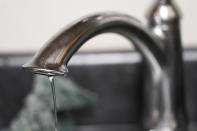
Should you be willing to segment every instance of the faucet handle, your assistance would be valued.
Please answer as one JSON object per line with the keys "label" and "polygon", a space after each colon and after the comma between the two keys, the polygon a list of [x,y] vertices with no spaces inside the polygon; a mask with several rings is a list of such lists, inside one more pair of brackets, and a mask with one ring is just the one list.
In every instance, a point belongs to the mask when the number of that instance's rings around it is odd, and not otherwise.
{"label": "faucet handle", "polygon": [[[175,2],[176,1],[168,0],[156,0],[158,1],[154,4],[149,12],[148,17],[149,27],[155,35],[159,37],[161,41],[160,48],[165,52],[166,66],[167,68],[166,73],[169,79],[170,90],[171,94],[167,97],[171,100],[169,101],[171,106],[168,115],[172,118],[177,121],[177,128],[184,129],[186,129],[188,124],[188,117],[186,111],[186,105],[184,101],[184,88],[183,63],[181,42],[180,23],[181,14]],[[153,117],[152,113],[145,116],[151,116],[152,114],[152,119]],[[153,109],[150,107],[146,107],[150,110]],[[167,115],[164,117],[169,118]],[[169,114],[173,114],[171,117]],[[151,111],[154,112],[154,110]]]}
{"label": "faucet handle", "polygon": [[149,24],[154,24],[159,25],[157,24],[161,25],[161,24],[173,21],[178,20],[181,18],[181,13],[179,12],[181,12],[174,1],[168,0],[158,0],[150,9],[148,12],[147,16],[149,21]]}

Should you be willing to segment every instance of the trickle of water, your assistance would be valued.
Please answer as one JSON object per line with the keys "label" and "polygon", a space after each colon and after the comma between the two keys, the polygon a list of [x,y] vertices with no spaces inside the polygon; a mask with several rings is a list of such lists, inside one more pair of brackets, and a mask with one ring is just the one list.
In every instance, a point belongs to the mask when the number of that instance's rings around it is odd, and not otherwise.
{"label": "trickle of water", "polygon": [[54,113],[54,120],[55,118],[54,122],[55,122],[54,126],[54,130],[57,131],[58,131],[57,125],[58,123],[57,116],[56,103],[56,96],[55,91],[54,78],[53,76],[49,76],[48,75],[51,86],[53,99]]}

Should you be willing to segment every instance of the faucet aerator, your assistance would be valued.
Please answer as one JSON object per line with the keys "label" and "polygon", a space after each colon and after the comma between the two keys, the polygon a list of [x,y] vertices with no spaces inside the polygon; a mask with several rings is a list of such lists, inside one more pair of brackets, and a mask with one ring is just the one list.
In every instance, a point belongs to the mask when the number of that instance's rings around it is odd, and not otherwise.
{"label": "faucet aerator", "polygon": [[33,65],[30,61],[30,63],[27,63],[22,66],[22,67],[24,70],[32,72],[36,74],[51,76],[62,76],[66,74],[67,72],[68,74],[68,70],[66,66],[62,65],[58,68],[50,68],[52,69],[48,68],[43,68],[40,66],[36,66],[34,63]]}

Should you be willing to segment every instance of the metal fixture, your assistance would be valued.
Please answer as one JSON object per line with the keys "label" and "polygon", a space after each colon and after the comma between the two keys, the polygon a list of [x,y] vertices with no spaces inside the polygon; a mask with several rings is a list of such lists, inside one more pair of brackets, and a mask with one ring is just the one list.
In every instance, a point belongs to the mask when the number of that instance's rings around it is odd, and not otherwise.
{"label": "metal fixture", "polygon": [[185,113],[183,89],[182,58],[181,43],[179,31],[179,19],[180,17],[174,4],[169,0],[161,0],[156,2],[149,14],[149,27],[143,26],[139,21],[128,15],[116,13],[100,13],[83,18],[67,27],[64,31],[57,35],[48,43],[34,56],[32,60],[23,66],[24,69],[29,70],[35,73],[46,75],[63,75],[68,72],[66,66],[73,54],[89,39],[99,34],[109,32],[117,33],[129,39],[142,54],[146,63],[147,71],[145,75],[145,93],[144,97],[145,99],[144,103],[145,103],[143,118],[143,128],[147,131],[185,131],[187,127],[187,121]]}

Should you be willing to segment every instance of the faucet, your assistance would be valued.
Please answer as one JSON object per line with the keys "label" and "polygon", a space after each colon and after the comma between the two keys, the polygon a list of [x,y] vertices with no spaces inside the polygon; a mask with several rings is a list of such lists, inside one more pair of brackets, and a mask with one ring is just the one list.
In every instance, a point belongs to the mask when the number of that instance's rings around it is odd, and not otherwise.
{"label": "faucet", "polygon": [[25,69],[35,73],[49,76],[64,75],[68,73],[67,64],[75,52],[89,39],[99,34],[110,32],[119,34],[131,41],[143,56],[146,66],[144,92],[144,110],[142,114],[142,122],[143,130],[150,131],[183,131],[187,130],[188,121],[187,118],[184,101],[183,67],[181,41],[179,27],[180,19],[180,15],[174,2],[170,0],[157,0],[149,12],[148,16],[149,22],[148,26],[145,26],[136,19],[128,15],[124,14],[111,12],[94,14],[83,18],[70,25],[60,33],[56,35],[38,51],[34,57],[22,67]]}

